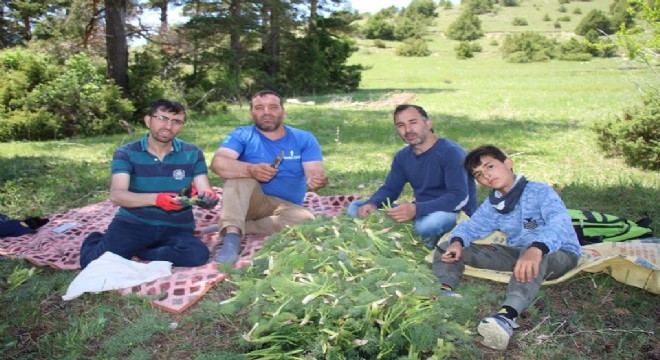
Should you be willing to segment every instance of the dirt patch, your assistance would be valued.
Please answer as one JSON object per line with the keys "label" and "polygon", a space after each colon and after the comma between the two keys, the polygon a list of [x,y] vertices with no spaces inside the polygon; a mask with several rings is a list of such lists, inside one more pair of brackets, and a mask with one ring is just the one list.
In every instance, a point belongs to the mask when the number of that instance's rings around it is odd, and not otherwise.
{"label": "dirt patch", "polygon": [[383,95],[380,99],[373,101],[368,101],[364,102],[358,101],[350,101],[350,98],[336,99],[338,100],[333,101],[336,105],[341,105],[357,107],[389,107],[398,105],[403,104],[409,104],[414,102],[417,98],[416,94],[411,92],[391,92]]}
{"label": "dirt patch", "polygon": [[406,104],[414,102],[417,98],[415,93],[409,92],[398,92],[394,93],[389,93],[383,96],[383,99],[375,102],[366,102],[367,106],[394,106],[402,104]]}

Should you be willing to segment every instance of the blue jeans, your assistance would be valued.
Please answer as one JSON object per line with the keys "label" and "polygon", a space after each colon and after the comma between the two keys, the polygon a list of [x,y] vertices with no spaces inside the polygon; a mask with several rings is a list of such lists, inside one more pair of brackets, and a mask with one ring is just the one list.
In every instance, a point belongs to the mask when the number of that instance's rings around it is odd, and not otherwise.
{"label": "blue jeans", "polygon": [[[415,230],[424,240],[435,236],[439,236],[447,232],[453,228],[456,223],[457,213],[441,211],[436,211],[425,216],[415,219],[414,224]],[[347,215],[351,217],[357,217],[358,208],[365,204],[366,200],[357,200],[349,204],[347,211]],[[393,206],[397,206],[395,203]]]}
{"label": "blue jeans", "polygon": [[193,235],[193,229],[177,227],[152,225],[144,223],[133,223],[114,218],[105,233],[93,232],[84,240],[80,251],[80,264],[83,269],[92,261],[109,251],[130,260],[135,256],[143,260],[151,261],[158,260],[172,262],[173,266],[192,267],[205,264],[209,258],[209,251],[206,245],[199,239]]}

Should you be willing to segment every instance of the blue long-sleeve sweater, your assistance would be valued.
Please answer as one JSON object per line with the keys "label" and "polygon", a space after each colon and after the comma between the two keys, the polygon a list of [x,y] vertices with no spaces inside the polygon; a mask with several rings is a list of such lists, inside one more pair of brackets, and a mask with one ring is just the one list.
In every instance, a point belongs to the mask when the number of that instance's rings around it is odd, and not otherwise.
{"label": "blue long-sleeve sweater", "polygon": [[396,153],[392,162],[391,169],[384,184],[366,201],[379,207],[389,198],[393,203],[399,197],[406,183],[410,183],[414,193],[416,208],[416,219],[437,211],[443,211],[450,212],[462,210],[471,215],[477,208],[476,186],[474,181],[464,169],[463,164],[466,153],[456,142],[443,138],[438,138],[435,144],[428,150],[418,155],[413,152],[411,146],[407,146]]}
{"label": "blue long-sleeve sweater", "polygon": [[518,202],[512,211],[506,214],[497,213],[487,198],[471,218],[458,224],[448,238],[460,237],[463,241],[464,247],[469,246],[472,241],[486,237],[494,231],[499,230],[507,236],[508,245],[517,248],[526,248],[534,242],[540,242],[546,245],[550,254],[562,249],[581,256],[581,248],[565,205],[557,193],[549,185],[539,182],[528,182]]}

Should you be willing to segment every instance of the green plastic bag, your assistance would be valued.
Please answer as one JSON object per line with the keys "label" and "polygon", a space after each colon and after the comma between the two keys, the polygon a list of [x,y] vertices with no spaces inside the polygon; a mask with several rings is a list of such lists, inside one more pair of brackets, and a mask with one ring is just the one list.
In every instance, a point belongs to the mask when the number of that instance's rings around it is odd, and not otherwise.
{"label": "green plastic bag", "polygon": [[568,209],[575,230],[581,245],[585,245],[603,242],[613,242],[652,236],[654,231],[649,227],[652,220],[647,216],[636,222],[631,221],[614,215],[606,214],[594,211],[584,210]]}

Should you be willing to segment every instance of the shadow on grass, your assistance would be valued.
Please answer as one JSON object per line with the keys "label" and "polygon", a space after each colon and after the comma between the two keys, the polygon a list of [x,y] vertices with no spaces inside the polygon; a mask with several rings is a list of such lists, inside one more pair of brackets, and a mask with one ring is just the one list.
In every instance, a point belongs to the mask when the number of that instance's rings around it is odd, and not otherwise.
{"label": "shadow on grass", "polygon": [[54,166],[55,161],[51,158],[47,158],[44,156],[32,156],[30,157],[21,156],[17,157],[7,158],[0,157],[0,179],[0,186],[4,185],[5,182],[24,178],[28,180],[39,176],[51,170]]}
{"label": "shadow on grass", "polygon": [[3,170],[0,174],[0,206],[6,214],[16,218],[31,216],[41,216],[50,213],[62,212],[107,198],[107,192],[109,188],[109,162],[84,161],[44,155],[27,157],[23,156],[8,158],[0,158],[0,166]]}

